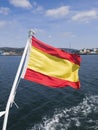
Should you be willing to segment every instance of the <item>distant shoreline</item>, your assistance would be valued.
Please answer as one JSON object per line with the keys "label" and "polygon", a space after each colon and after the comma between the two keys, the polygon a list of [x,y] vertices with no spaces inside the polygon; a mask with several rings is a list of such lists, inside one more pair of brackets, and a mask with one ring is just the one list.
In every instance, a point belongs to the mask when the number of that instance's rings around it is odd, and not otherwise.
{"label": "distant shoreline", "polygon": [[[0,50],[0,56],[21,56],[23,53],[24,48],[15,48],[5,47],[1,47]],[[82,55],[98,55],[98,51],[96,47],[95,50],[91,49],[81,49],[81,50],[66,48],[58,48],[65,51],[66,51],[70,53]]]}
{"label": "distant shoreline", "polygon": [[[23,55],[0,55],[1,56],[20,56],[21,57]],[[78,54],[81,55],[98,55],[98,54]]]}

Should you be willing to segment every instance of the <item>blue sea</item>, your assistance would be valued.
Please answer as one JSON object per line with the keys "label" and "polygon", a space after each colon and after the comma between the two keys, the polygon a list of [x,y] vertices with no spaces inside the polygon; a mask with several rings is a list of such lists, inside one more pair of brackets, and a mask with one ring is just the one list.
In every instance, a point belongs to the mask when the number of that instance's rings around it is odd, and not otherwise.
{"label": "blue sea", "polygon": [[[8,130],[98,130],[98,55],[82,55],[81,58],[82,58],[81,65],[79,73],[81,87],[78,91],[70,87],[68,87],[57,89],[51,88],[31,82],[22,79],[19,84],[16,95],[15,100],[15,101],[19,107],[18,110],[14,104],[10,110],[7,129]],[[17,56],[0,56],[0,111],[6,110],[5,109],[8,97],[9,96],[12,85],[21,57]],[[0,120],[0,130],[2,129],[3,117],[1,117]]]}

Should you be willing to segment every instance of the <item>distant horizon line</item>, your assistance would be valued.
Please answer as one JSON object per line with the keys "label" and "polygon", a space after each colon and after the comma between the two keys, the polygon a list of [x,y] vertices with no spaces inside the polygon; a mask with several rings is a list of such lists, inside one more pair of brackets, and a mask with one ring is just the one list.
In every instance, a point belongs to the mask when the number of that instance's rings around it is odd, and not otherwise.
{"label": "distant horizon line", "polygon": [[[64,47],[54,47],[56,48],[60,48],[73,49],[79,50],[84,49],[95,49],[96,48],[97,50],[98,47],[94,47],[90,48],[86,47],[88,48],[82,47],[84,48],[74,48],[70,47],[72,48]],[[0,49],[4,48],[8,48],[17,49],[21,49],[25,48],[25,46],[23,47],[0,47]]]}

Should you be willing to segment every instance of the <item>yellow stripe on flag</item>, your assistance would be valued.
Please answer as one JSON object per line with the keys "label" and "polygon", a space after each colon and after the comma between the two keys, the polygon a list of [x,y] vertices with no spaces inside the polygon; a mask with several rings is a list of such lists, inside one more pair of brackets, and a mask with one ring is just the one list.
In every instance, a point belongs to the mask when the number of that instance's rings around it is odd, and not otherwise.
{"label": "yellow stripe on flag", "polygon": [[30,57],[29,59],[27,68],[29,68],[30,69],[46,75],[61,79],[70,81],[75,82],[79,81],[78,76],[78,70],[80,66],[69,61],[61,58],[59,58],[55,56],[53,56],[38,49],[34,47],[31,47],[30,53]]}

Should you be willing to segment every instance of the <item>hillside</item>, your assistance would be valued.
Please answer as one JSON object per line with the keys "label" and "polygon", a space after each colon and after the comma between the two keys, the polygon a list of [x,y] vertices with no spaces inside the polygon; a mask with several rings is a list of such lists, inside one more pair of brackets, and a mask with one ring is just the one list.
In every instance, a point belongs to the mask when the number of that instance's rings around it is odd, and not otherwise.
{"label": "hillside", "polygon": [[[0,55],[14,55],[12,56],[16,55],[14,56],[18,55],[20,55],[18,56],[22,55],[24,48],[17,48],[5,47],[1,47],[0,50]],[[62,50],[73,53],[79,53],[79,51],[75,49],[63,48],[61,48]]]}
{"label": "hillside", "polygon": [[0,51],[2,54],[3,55],[22,55],[24,48],[14,48],[6,47],[2,47],[1,46]]}

